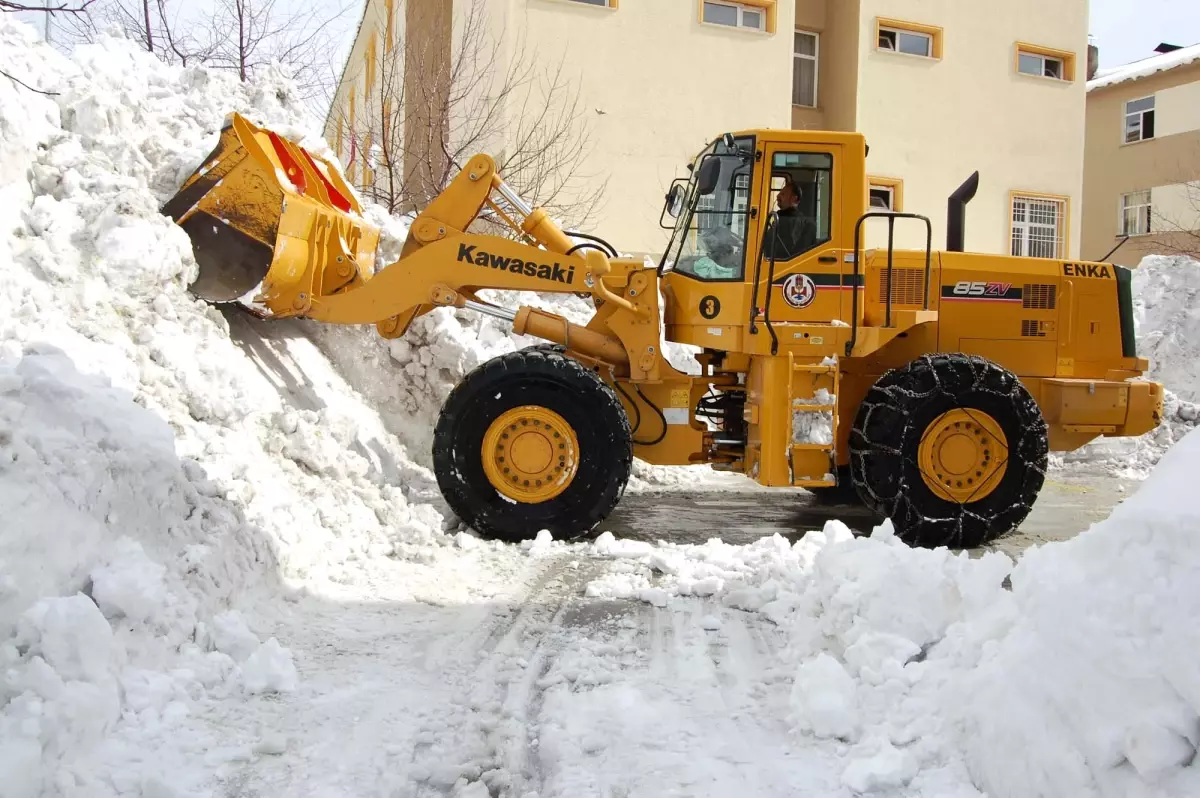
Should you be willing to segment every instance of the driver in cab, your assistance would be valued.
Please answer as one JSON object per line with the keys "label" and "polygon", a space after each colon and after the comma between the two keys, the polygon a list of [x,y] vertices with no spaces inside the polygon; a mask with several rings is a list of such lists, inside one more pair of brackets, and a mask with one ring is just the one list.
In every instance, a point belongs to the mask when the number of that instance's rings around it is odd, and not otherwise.
{"label": "driver in cab", "polygon": [[791,260],[809,249],[815,244],[815,220],[801,211],[802,190],[791,175],[783,175],[784,184],[777,193],[776,203],[778,210],[776,222],[765,230],[764,251],[767,258],[772,258],[778,262]]}

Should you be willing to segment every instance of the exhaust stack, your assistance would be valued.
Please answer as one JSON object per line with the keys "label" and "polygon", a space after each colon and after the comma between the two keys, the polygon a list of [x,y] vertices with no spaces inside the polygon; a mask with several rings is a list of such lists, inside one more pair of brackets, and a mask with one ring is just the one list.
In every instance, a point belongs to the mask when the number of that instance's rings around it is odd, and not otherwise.
{"label": "exhaust stack", "polygon": [[979,172],[975,171],[950,197],[948,201],[947,218],[947,240],[946,251],[955,252],[964,252],[965,240],[965,226],[966,204],[972,200],[977,192],[979,181]]}

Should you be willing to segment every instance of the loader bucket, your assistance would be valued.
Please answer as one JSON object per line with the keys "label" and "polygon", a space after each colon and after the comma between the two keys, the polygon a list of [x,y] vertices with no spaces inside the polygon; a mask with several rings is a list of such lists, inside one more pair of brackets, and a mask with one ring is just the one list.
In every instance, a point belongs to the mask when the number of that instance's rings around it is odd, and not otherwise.
{"label": "loader bucket", "polygon": [[351,258],[366,279],[373,271],[379,231],[361,218],[361,208],[333,165],[269,130],[255,126],[236,112],[227,121],[213,150],[161,210],[187,232],[200,271],[188,290],[199,298],[212,302],[234,302],[262,285],[283,284],[294,288],[304,278],[319,285],[323,276],[325,247],[313,235],[318,221],[343,232]]}

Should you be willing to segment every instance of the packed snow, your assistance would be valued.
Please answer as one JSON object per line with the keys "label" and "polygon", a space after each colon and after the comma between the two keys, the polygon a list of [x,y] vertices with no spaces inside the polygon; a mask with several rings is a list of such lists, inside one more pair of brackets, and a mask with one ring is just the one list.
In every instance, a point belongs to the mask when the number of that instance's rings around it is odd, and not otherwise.
{"label": "packed snow", "polygon": [[[1195,795],[1200,685],[1193,663],[1200,601],[1199,517],[1186,497],[1200,458],[1200,441],[1182,421],[1165,425],[1171,440],[1135,441],[1158,466],[1131,499],[1079,538],[1009,557],[907,549],[886,525],[858,539],[836,520],[792,543],[776,535],[746,546],[649,543],[602,534],[593,544],[566,544],[543,533],[519,547],[480,539],[453,524],[428,469],[428,432],[441,399],[460,376],[486,358],[525,344],[492,319],[446,310],[424,316],[403,340],[383,342],[371,331],[284,320],[265,323],[195,301],[185,290],[196,268],[186,236],[157,210],[210,150],[227,113],[236,109],[328,156],[328,149],[281,75],[251,85],[197,68],[166,67],[130,44],[109,38],[65,56],[37,42],[33,31],[0,15],[0,68],[53,97],[0,80],[0,509],[0,797],[342,795],[511,797],[696,795],[1101,796]],[[1142,350],[1158,350],[1166,384],[1193,400],[1188,263],[1148,263],[1137,284]],[[640,488],[695,482],[697,470],[639,467]],[[494,294],[496,303],[534,302],[582,321],[586,302]],[[370,207],[366,215],[385,229],[384,262],[407,228]],[[688,351],[672,348],[672,362],[687,369]]]}

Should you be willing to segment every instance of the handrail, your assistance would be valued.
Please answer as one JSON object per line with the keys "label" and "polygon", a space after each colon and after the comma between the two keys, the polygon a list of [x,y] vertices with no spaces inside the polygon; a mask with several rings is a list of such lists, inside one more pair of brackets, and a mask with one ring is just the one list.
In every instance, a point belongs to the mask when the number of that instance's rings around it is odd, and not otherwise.
{"label": "handrail", "polygon": [[857,313],[859,292],[858,285],[861,263],[861,231],[864,221],[870,218],[888,218],[888,250],[887,263],[888,289],[885,304],[885,327],[890,327],[891,321],[890,317],[891,311],[894,261],[894,232],[895,220],[901,218],[917,219],[925,222],[927,229],[927,240],[925,254],[925,267],[923,309],[929,310],[929,290],[931,270],[932,236],[932,224],[929,218],[919,214],[889,211],[869,211],[861,216],[856,222],[854,240],[854,269],[852,283],[852,332],[846,346],[846,356],[850,356],[856,342],[858,325]]}

